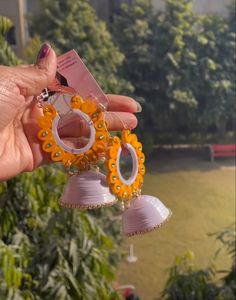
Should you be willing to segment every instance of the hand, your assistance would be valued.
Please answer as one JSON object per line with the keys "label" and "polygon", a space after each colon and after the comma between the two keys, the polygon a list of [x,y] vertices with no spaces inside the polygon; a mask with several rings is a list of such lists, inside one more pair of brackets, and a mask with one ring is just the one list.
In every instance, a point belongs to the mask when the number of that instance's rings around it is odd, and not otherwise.
{"label": "hand", "polygon": [[[55,51],[46,44],[41,49],[35,66],[22,66],[12,67],[0,66],[0,181],[6,180],[23,172],[32,171],[43,164],[48,163],[49,159],[48,155],[41,150],[41,144],[37,137],[39,129],[38,124],[38,119],[42,114],[42,110],[35,100],[35,96],[39,95],[43,89],[52,83],[55,77],[57,63]],[[108,95],[109,104],[108,111],[117,113],[107,113],[106,118],[110,130],[121,130],[124,123],[131,129],[137,126],[137,120],[133,113],[140,111],[140,105],[133,99],[124,96]],[[60,133],[63,138],[67,139],[71,137],[74,139],[79,132],[74,131],[74,124],[68,124],[60,128]]]}

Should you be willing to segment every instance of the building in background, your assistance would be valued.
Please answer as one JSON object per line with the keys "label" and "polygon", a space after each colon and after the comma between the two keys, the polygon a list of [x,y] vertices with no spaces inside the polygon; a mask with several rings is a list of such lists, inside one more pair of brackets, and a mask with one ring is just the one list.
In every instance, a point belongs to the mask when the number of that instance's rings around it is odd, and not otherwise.
{"label": "building in background", "polygon": [[[29,36],[28,32],[27,21],[27,16],[31,14],[36,14],[40,11],[39,0],[0,0],[0,15],[4,15],[11,19],[14,25],[7,37],[9,42],[13,48],[19,56],[23,56],[23,50],[27,42]],[[112,22],[114,14],[119,14],[120,9],[120,5],[123,3],[131,4],[132,0],[90,0],[97,13],[99,17],[107,22],[107,23]],[[202,14],[215,13],[225,15],[227,14],[227,7],[232,0],[193,0],[193,5],[195,13]],[[165,10],[165,0],[152,0],[154,7],[158,10]]]}
{"label": "building in background", "polygon": [[27,10],[27,4],[25,0],[0,0],[0,15],[2,15],[8,17],[12,21],[14,25],[11,29],[7,37],[8,40],[11,45],[15,51],[19,56],[23,56],[23,50],[25,46],[28,39],[28,35],[27,22],[26,18],[25,18]]}
{"label": "building in background", "polygon": [[[225,15],[227,14],[227,6],[230,4],[231,0],[193,0],[193,11],[199,14],[206,14],[211,13]],[[132,0],[91,0],[91,1],[97,12],[99,17],[103,19],[108,22],[112,20],[112,15],[113,17],[114,13],[119,13],[120,5],[123,3],[131,4]],[[165,8],[165,0],[152,0],[153,6],[158,10],[164,10]]]}
{"label": "building in background", "polygon": [[199,14],[206,14],[213,13],[218,14],[227,15],[227,8],[231,1],[232,0],[193,0],[194,11]]}

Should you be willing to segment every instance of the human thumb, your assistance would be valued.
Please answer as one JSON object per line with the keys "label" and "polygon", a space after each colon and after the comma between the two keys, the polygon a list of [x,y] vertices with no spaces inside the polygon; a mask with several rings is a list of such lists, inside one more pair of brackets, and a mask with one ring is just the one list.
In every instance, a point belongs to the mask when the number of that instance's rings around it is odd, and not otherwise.
{"label": "human thumb", "polygon": [[38,55],[36,63],[34,66],[20,67],[15,67],[13,72],[14,80],[20,90],[20,93],[24,96],[36,96],[40,94],[46,87],[52,83],[55,77],[57,66],[57,60],[55,52],[49,44],[44,44],[41,48]]}

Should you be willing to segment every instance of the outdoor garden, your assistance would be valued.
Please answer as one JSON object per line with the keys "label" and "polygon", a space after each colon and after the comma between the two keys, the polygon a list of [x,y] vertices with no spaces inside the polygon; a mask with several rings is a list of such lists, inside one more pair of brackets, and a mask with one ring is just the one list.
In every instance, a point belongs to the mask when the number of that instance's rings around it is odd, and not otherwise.
{"label": "outdoor garden", "polygon": [[[88,0],[40,0],[41,14],[27,16],[31,37],[25,49],[24,57],[18,58],[6,40],[13,23],[0,12],[0,65],[34,64],[41,43],[48,41],[60,55],[72,49],[76,49],[100,85],[106,93],[124,94],[133,97],[142,105],[142,112],[137,115],[139,122],[136,132],[144,146],[147,173],[144,180],[143,194],[151,194],[161,199],[173,214],[170,220],[161,228],[151,233],[125,239],[120,232],[122,213],[118,207],[104,208],[98,210],[82,211],[63,208],[57,203],[68,177],[59,163],[42,167],[31,173],[26,173],[0,184],[0,300],[101,300],[123,299],[121,285],[134,285],[134,292],[143,300],[165,299],[170,300],[232,300],[236,299],[235,198],[235,157],[210,160],[209,144],[234,144],[235,116],[235,7],[233,2],[228,8],[228,16],[193,14],[191,0],[166,0],[166,9],[162,12],[154,10],[150,0],[133,0],[131,5],[123,4],[119,14],[113,16],[112,24],[106,24],[98,18]],[[130,244],[138,260],[134,263],[129,263],[125,260],[129,254]]]}

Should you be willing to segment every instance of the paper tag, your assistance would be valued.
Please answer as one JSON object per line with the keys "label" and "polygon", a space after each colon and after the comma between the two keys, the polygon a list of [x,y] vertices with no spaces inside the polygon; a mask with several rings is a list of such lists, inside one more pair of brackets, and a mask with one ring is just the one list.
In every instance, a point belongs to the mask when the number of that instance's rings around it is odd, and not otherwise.
{"label": "paper tag", "polygon": [[79,56],[75,50],[72,50],[62,55],[57,58],[58,64],[58,72],[57,77],[60,81],[62,85],[66,85],[75,89],[76,92],[84,99],[89,98],[87,97],[92,97],[106,108],[108,103],[107,98],[100,87]]}

